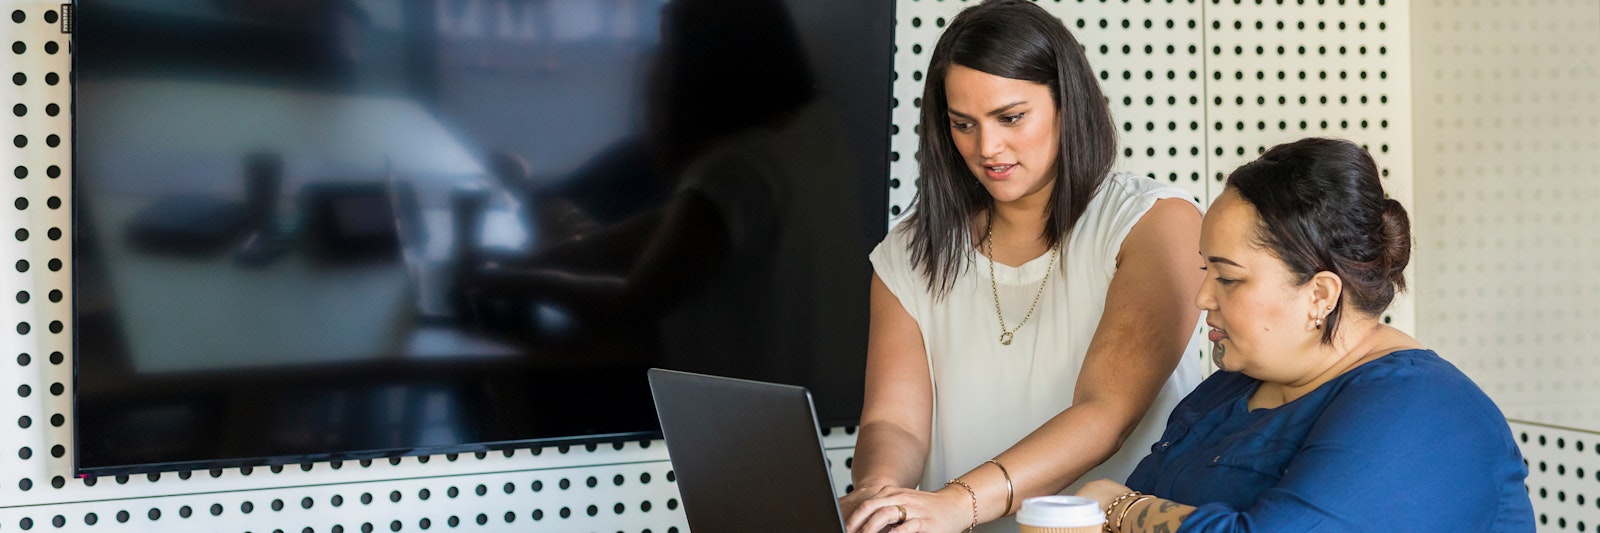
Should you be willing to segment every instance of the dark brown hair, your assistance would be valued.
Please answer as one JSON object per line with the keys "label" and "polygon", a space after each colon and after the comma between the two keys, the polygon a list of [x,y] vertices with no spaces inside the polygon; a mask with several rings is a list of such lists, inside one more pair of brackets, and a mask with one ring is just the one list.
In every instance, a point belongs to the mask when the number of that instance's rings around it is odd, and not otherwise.
{"label": "dark brown hair", "polygon": [[[1367,151],[1349,141],[1317,138],[1309,138],[1273,147],[1256,160],[1236,169],[1225,184],[1256,209],[1260,219],[1255,240],[1279,258],[1303,285],[1322,270],[1333,273],[1342,280],[1345,298],[1360,312],[1374,317],[1386,310],[1397,292],[1405,290],[1404,268],[1409,264],[1412,242],[1408,214],[1400,202],[1385,197],[1375,162]],[[1340,301],[1326,318],[1321,342],[1331,343],[1344,304]]]}
{"label": "dark brown hair", "polygon": [[993,208],[993,200],[965,164],[952,139],[944,84],[948,70],[955,64],[998,76],[1048,85],[1057,111],[1060,145],[1054,189],[1048,204],[1049,215],[1044,236],[1051,247],[1065,239],[1108,173],[1116,156],[1116,134],[1109,109],[1081,46],[1057,17],[1026,0],[991,0],[962,11],[951,22],[932,50],[920,111],[917,192],[907,222],[913,230],[910,248],[912,265],[920,271],[929,289],[939,298],[952,287],[973,244],[970,223],[975,214]]}

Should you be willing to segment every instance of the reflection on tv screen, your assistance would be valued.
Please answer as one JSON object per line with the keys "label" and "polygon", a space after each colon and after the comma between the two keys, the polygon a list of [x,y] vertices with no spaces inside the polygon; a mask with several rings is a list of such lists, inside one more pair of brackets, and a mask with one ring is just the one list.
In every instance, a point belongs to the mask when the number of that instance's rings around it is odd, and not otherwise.
{"label": "reflection on tv screen", "polygon": [[808,386],[825,422],[848,423],[859,414],[865,353],[870,249],[885,231],[892,2],[848,0],[312,0],[93,0],[78,3],[75,50],[74,273],[78,469],[90,475],[460,451],[647,436],[656,430],[644,369],[661,367]]}

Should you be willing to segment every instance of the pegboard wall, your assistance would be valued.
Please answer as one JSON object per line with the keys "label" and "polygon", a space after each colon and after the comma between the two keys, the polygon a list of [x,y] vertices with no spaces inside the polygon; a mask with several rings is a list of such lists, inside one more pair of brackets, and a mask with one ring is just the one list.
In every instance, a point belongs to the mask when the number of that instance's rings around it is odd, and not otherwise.
{"label": "pegboard wall", "polygon": [[1416,287],[1424,302],[1418,309],[1424,340],[1446,352],[1495,398],[1508,417],[1600,431],[1600,209],[1600,15],[1600,1],[1505,0],[1496,2],[1431,0],[1417,5],[1415,78],[1419,214],[1418,269],[1425,274]]}
{"label": "pegboard wall", "polygon": [[1513,420],[1511,428],[1528,464],[1529,475],[1526,482],[1535,511],[1536,529],[1540,531],[1571,531],[1584,532],[1600,530],[1600,432],[1585,431]]}
{"label": "pegboard wall", "polygon": [[1600,0],[1420,0],[1413,8],[1416,181],[1416,310],[1419,338],[1445,355],[1482,386],[1512,421],[1530,470],[1528,481],[1540,531],[1600,531],[1600,416],[1600,238],[1600,72]]}
{"label": "pegboard wall", "polygon": [[[1479,380],[1513,417],[1600,425],[1593,394],[1600,389],[1595,272],[1600,271],[1600,217],[1589,209],[1600,194],[1590,177],[1600,174],[1594,63],[1600,2],[1591,0],[1275,0],[1043,0],[1084,43],[1120,127],[1121,169],[1184,187],[1204,204],[1215,198],[1228,171],[1275,144],[1313,135],[1345,137],[1367,146],[1382,167],[1388,192],[1412,209],[1419,233],[1414,292],[1423,301],[1420,325],[1411,294],[1400,298],[1385,319],[1420,336]],[[218,470],[86,481],[71,478],[70,39],[59,32],[59,3],[2,0],[0,41],[10,45],[0,99],[13,113],[0,119],[11,146],[0,148],[0,168],[12,169],[0,192],[12,207],[0,211],[1,291],[0,400],[0,530],[235,531],[399,531],[468,529],[490,531],[686,531],[666,452],[660,441],[484,454]],[[1600,490],[1590,490],[1600,469],[1600,441],[1595,434],[1517,423],[1543,528],[1579,530],[1600,526]],[[949,19],[970,1],[897,0],[890,212],[901,217],[914,194],[917,107],[928,53]],[[853,433],[835,429],[826,437],[837,487],[846,485]],[[1538,113],[1512,113],[1517,106],[1536,106]]]}

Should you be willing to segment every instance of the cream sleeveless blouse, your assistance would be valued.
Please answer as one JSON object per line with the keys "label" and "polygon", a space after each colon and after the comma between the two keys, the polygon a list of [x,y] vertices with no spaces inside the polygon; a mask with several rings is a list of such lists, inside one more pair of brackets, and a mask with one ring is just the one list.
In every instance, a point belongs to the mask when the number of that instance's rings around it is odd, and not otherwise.
{"label": "cream sleeveless blouse", "polygon": [[[907,246],[911,238],[909,225],[896,226],[869,256],[875,271],[920,327],[933,382],[934,412],[930,452],[921,483],[929,491],[991,459],[1071,405],[1079,369],[1102,314],[1120,246],[1136,222],[1161,198],[1181,198],[1193,202],[1189,193],[1134,174],[1115,174],[1108,177],[1065,242],[1057,265],[1030,321],[1016,333],[1011,345],[1001,345],[987,258],[973,251],[950,292],[937,301],[911,263]],[[1071,494],[1084,482],[1102,478],[1124,481],[1162,432],[1171,409],[1201,381],[1197,326],[1178,368],[1167,381],[1149,411],[1120,451],[1064,492]],[[1049,252],[1020,266],[993,265],[1000,302],[1009,327],[1016,327],[1032,302],[1048,269]],[[1015,532],[1018,528],[1011,517],[978,528],[986,532]]]}

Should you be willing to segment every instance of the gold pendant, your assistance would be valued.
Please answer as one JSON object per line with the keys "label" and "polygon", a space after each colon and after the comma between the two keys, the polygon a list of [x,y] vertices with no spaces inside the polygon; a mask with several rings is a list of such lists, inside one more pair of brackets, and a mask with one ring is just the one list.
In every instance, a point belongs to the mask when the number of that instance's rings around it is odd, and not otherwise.
{"label": "gold pendant", "polygon": [[1013,332],[1003,332],[999,339],[1001,344],[1008,346],[1012,343],[1013,337]]}

